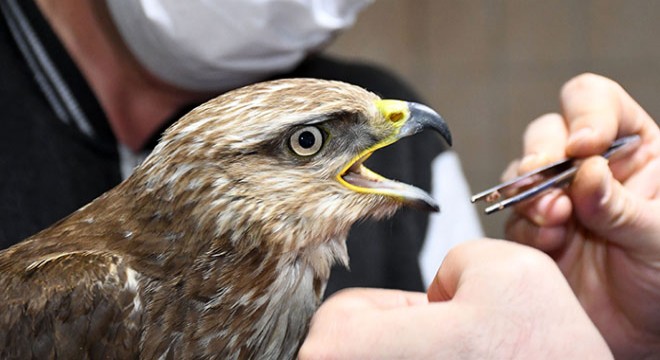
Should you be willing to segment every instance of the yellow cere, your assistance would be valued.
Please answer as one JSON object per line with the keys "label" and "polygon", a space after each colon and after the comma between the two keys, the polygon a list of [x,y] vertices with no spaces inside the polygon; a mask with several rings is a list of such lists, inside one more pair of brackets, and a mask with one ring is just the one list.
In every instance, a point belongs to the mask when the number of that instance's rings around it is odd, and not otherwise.
{"label": "yellow cere", "polygon": [[385,119],[389,120],[398,127],[402,126],[405,121],[410,115],[410,111],[408,105],[408,103],[400,100],[393,100],[385,99],[376,101],[376,106]]}
{"label": "yellow cere", "polygon": [[[407,101],[384,99],[374,102],[377,108],[384,118],[391,122],[395,129],[391,136],[384,139],[370,148],[365,150],[349,162],[336,177],[339,182],[346,187],[356,192],[369,193],[376,193],[383,194],[383,189],[362,188],[351,184],[345,181],[342,177],[352,165],[361,160],[363,162],[374,152],[379,149],[396,142],[398,130],[404,125],[410,116],[410,112]],[[363,166],[362,165],[361,170],[362,175],[375,181],[388,180],[380,175]]]}

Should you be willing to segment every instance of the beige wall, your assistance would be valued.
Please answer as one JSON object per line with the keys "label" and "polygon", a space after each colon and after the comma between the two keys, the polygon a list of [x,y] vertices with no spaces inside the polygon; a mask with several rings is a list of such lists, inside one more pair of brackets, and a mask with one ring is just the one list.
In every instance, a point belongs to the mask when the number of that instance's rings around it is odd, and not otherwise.
{"label": "beige wall", "polygon": [[[654,118],[660,118],[660,1],[650,0],[378,0],[361,15],[355,27],[342,35],[328,51],[333,54],[372,61],[392,69],[417,88],[430,105],[446,118],[452,130],[455,146],[462,159],[467,178],[473,190],[480,190],[494,184],[505,166],[520,153],[520,138],[526,124],[538,115],[558,109],[557,96],[560,86],[571,77],[585,71],[596,72],[616,79],[641,103]],[[488,236],[502,237],[506,213],[481,218]]]}

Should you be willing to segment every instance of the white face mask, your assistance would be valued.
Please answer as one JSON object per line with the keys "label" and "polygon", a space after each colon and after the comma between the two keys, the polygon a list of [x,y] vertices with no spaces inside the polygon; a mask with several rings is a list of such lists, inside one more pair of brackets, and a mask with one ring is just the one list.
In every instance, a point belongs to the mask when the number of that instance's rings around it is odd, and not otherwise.
{"label": "white face mask", "polygon": [[276,73],[291,70],[311,51],[316,49],[328,42],[336,32],[353,25],[358,12],[374,0],[137,0],[106,0],[110,13],[124,41],[143,66],[158,77],[170,83],[189,90],[212,91],[225,90],[261,80]]}

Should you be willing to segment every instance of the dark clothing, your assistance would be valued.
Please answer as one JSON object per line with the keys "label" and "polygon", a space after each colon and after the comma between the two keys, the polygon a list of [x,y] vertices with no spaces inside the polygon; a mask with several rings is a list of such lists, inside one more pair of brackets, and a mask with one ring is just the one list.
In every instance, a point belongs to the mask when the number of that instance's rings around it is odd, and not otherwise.
{"label": "dark clothing", "polygon": [[[0,27],[0,105],[2,109],[2,129],[0,136],[0,248],[5,248],[44,228],[89,202],[121,181],[117,144],[104,113],[86,81],[33,2],[24,0],[0,0],[3,18]],[[351,260],[350,271],[338,269],[332,273],[327,294],[348,286],[364,286],[422,290],[422,284],[417,258],[426,232],[427,214],[404,209],[392,220],[362,223],[353,227],[348,244]],[[430,163],[443,149],[441,141],[426,134],[421,134],[410,140],[379,151],[369,161],[368,166],[388,177],[411,183],[428,190],[430,186]],[[387,73],[372,66],[352,64],[321,56],[308,59],[291,73],[278,77],[310,77],[341,80],[362,86],[386,98],[415,100],[415,94],[399,80]]]}

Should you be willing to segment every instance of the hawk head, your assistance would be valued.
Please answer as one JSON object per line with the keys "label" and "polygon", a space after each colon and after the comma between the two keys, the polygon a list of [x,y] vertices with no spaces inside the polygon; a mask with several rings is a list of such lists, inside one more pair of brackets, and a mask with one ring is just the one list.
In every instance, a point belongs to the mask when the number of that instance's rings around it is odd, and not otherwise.
{"label": "hawk head", "polygon": [[[194,109],[166,131],[157,147],[126,181],[58,223],[0,254],[0,314],[0,352],[46,357],[65,353],[69,357],[112,357],[179,358],[184,357],[293,358],[312,315],[318,305],[333,262],[347,263],[345,240],[350,226],[360,218],[388,216],[403,204],[437,212],[438,206],[428,194],[418,188],[384,178],[362,165],[374,151],[428,128],[437,131],[450,143],[450,132],[440,116],[425,106],[396,100],[383,100],[366,90],[341,82],[306,79],[288,79],[257,84],[229,92]],[[36,351],[32,344],[43,344]]]}
{"label": "hawk head", "polygon": [[264,241],[285,251],[297,251],[311,245],[344,238],[351,224],[364,217],[380,218],[391,214],[403,204],[430,211],[438,211],[439,207],[427,193],[413,186],[385,178],[369,170],[362,164],[374,151],[426,129],[436,130],[450,144],[452,139],[447,125],[439,115],[424,105],[395,100],[384,100],[364,89],[341,82],[312,79],[287,79],[248,86],[221,96],[197,108],[181,119],[165,133],[160,143],[134,176],[143,182],[146,193],[162,193],[178,197],[177,203],[194,204],[200,208],[196,215],[203,227],[218,235],[226,234],[240,247],[262,246]]}

